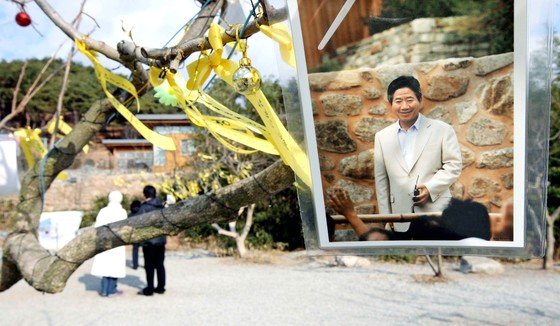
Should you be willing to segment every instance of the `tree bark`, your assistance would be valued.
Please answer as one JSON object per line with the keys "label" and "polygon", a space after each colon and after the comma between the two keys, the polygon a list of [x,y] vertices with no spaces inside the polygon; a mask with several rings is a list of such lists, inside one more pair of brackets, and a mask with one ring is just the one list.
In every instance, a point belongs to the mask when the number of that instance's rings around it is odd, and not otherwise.
{"label": "tree bark", "polygon": [[[107,100],[100,100],[93,105],[69,134],[58,143],[25,175],[21,186],[15,226],[4,241],[2,263],[0,277],[0,292],[8,289],[23,277],[36,290],[51,293],[55,293],[63,290],[67,280],[82,263],[99,253],[119,246],[135,243],[163,235],[175,234],[184,229],[204,223],[224,222],[235,218],[239,207],[248,205],[287,188],[294,182],[294,176],[289,167],[278,161],[257,175],[212,192],[174,204],[160,211],[155,211],[97,228],[90,228],[75,238],[53,255],[40,245],[37,236],[40,215],[42,211],[44,194],[58,174],[72,164],[76,156],[82,149],[105,124],[113,108]],[[34,0],[53,22],[72,39],[80,38],[84,39],[88,47],[128,67],[133,73],[132,82],[139,91],[147,81],[146,74],[137,58],[124,56],[106,44],[88,37],[63,20],[45,0]],[[116,91],[117,97],[121,103],[125,103],[130,96],[121,91]]]}
{"label": "tree bark", "polygon": [[548,210],[546,213],[546,225],[547,223],[546,233],[547,239],[546,244],[545,255],[543,258],[543,269],[548,269],[552,267],[554,263],[554,249],[555,245],[554,230],[554,226],[555,222],[560,216],[560,207],[558,207],[552,214],[548,214]]}

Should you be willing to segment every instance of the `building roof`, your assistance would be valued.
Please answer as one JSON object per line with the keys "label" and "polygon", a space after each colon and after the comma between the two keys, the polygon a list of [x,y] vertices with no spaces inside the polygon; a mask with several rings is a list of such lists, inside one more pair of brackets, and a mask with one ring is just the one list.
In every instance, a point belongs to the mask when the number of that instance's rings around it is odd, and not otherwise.
{"label": "building roof", "polygon": [[137,114],[134,116],[145,124],[150,127],[159,126],[173,126],[186,125],[190,125],[190,121],[187,115],[182,113],[177,114]]}
{"label": "building roof", "polygon": [[105,145],[108,149],[113,149],[117,147],[150,147],[150,149],[153,145],[147,140],[143,139],[103,139],[101,144]]}
{"label": "building roof", "polygon": [[189,120],[186,114],[136,114],[135,117],[142,121],[161,121],[178,120],[180,121],[185,120]]}

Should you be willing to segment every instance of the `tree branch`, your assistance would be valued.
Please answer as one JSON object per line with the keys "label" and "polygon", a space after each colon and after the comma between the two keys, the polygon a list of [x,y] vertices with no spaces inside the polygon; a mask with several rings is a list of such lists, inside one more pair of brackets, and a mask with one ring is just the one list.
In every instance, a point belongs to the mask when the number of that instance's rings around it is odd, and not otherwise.
{"label": "tree branch", "polygon": [[[181,57],[181,62],[193,53],[205,50],[212,49],[206,36],[197,38],[182,42],[176,46],[170,48],[154,49],[141,48],[140,50],[143,57],[156,63],[158,67],[168,66],[168,63],[174,60],[177,56]],[[256,25],[267,25],[283,21],[287,19],[287,8],[274,9],[272,6],[267,9],[268,18],[264,16],[250,22],[240,38],[245,39],[260,31]],[[221,36],[224,44],[231,42],[236,41],[236,33],[238,26],[232,26],[224,31]]]}
{"label": "tree branch", "polygon": [[214,193],[209,193],[174,204],[160,211],[154,211],[96,228],[89,229],[75,238],[53,255],[40,246],[36,236],[30,233],[10,233],[5,241],[0,291],[4,291],[13,285],[18,278],[12,276],[19,270],[27,282],[39,291],[54,293],[62,291],[68,278],[82,263],[103,251],[123,245],[137,243],[141,241],[164,235],[175,234],[182,230],[204,223],[220,223],[236,218],[238,208],[267,197],[290,186],[294,180],[294,175],[290,168],[278,160],[276,163],[253,177],[219,189]]}

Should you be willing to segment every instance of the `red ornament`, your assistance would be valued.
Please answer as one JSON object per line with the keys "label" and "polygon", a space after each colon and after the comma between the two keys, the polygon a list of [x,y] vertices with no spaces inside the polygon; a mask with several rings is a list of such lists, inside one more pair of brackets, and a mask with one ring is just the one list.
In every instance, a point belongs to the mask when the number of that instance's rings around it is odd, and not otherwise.
{"label": "red ornament", "polygon": [[21,11],[23,12],[19,12],[16,16],[15,19],[18,25],[25,27],[31,24],[31,19],[29,15],[25,12]]}

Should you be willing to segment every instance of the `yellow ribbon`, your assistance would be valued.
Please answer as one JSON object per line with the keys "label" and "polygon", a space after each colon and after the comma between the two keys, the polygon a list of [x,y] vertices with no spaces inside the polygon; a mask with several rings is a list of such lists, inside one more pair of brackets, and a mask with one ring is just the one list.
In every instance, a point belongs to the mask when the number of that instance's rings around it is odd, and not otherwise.
{"label": "yellow ribbon", "polygon": [[275,41],[278,42],[282,59],[288,64],[294,68],[296,67],[295,58],[295,54],[293,46],[292,38],[290,33],[285,25],[281,23],[277,23],[269,26],[267,25],[257,25],[261,32]]}
{"label": "yellow ribbon", "polygon": [[[194,90],[189,92],[185,95],[184,90],[177,84],[178,78],[170,72],[165,73],[165,81],[157,80],[157,76],[161,76],[162,69],[152,67],[150,70],[150,80],[152,84],[158,87],[165,84],[169,85],[177,99],[177,103],[189,117],[193,124],[208,129],[211,134],[223,145],[227,148],[236,152],[247,154],[254,153],[257,149],[266,153],[278,155],[276,149],[265,139],[259,138],[254,134],[262,134],[265,127],[259,124],[230,110],[214,99],[205,93]],[[218,117],[214,116],[203,115],[194,104],[196,102],[201,103],[211,110],[222,115]],[[240,148],[230,143],[225,138],[230,139],[255,150],[248,150]]]}
{"label": "yellow ribbon", "polygon": [[[47,150],[43,143],[40,136],[42,130],[38,129],[32,129],[29,127],[21,128],[16,130],[14,134],[19,140],[19,144],[22,151],[27,162],[29,170],[36,164],[35,155],[42,158],[47,154]],[[61,180],[66,180],[68,177],[66,173],[60,172],[56,179]]]}
{"label": "yellow ribbon", "polygon": [[139,120],[107,90],[107,82],[126,91],[136,99],[137,109],[140,109],[137,92],[133,84],[123,77],[115,75],[104,68],[92,52],[86,49],[86,44],[81,40],[76,39],[75,41],[77,49],[87,57],[92,63],[98,80],[102,88],[108,99],[113,106],[143,137],[154,145],[163,149],[172,151],[176,149],[173,138],[164,136],[153,131],[146,126]]}
{"label": "yellow ribbon", "polygon": [[32,168],[36,162],[33,153],[34,151],[38,157],[43,157],[47,151],[40,137],[41,131],[40,129],[32,129],[29,127],[21,128],[15,131],[14,135],[19,138],[20,146],[28,164],[28,168]]}
{"label": "yellow ribbon", "polygon": [[[265,129],[261,130],[263,135],[274,147],[284,162],[292,168],[295,173],[307,186],[311,187],[310,167],[307,156],[287,131],[276,114],[261,90],[251,95],[245,95],[247,99],[251,102],[264,123]],[[233,82],[232,77],[239,64],[221,57],[223,46],[221,35],[223,29],[218,25],[213,22],[210,27],[208,39],[214,51],[211,55],[205,56],[190,64],[187,68],[190,77],[186,87],[192,90],[200,89],[212,70],[227,83],[233,87]]]}
{"label": "yellow ribbon", "polygon": [[[67,124],[63,119],[62,117],[59,117],[58,125],[58,129],[63,135],[67,135],[72,131],[72,127]],[[55,123],[55,119],[53,118],[49,123],[47,126],[47,130],[51,135],[54,134]],[[89,146],[85,145],[82,150],[83,150],[85,154],[87,154],[89,150]]]}

